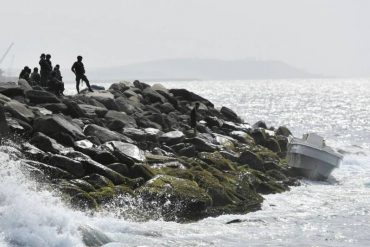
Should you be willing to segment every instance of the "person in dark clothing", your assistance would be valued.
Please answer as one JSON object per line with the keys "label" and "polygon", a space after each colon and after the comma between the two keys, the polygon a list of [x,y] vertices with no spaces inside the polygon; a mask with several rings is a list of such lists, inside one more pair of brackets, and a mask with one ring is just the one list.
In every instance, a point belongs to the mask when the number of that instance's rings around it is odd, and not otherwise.
{"label": "person in dark clothing", "polygon": [[54,92],[56,96],[60,96],[63,95],[64,89],[64,83],[57,78],[57,73],[54,71],[52,71],[50,75],[50,78],[48,82],[48,87],[50,91]]}
{"label": "person in dark clothing", "polygon": [[41,79],[41,77],[39,73],[38,74],[38,69],[36,66],[33,70],[33,71],[30,77],[30,82],[32,86],[39,85],[40,85]]}
{"label": "person in dark clothing", "polygon": [[25,66],[23,70],[21,72],[19,76],[19,79],[26,79],[24,80],[29,81],[30,77],[29,79],[31,71],[29,67],[27,66]]}
{"label": "person in dark clothing", "polygon": [[58,63],[54,68],[54,70],[53,70],[56,74],[57,79],[60,81],[62,81],[63,76],[62,78],[60,70],[60,66]]}
{"label": "person in dark clothing", "polygon": [[200,105],[197,101],[195,104],[195,105],[191,111],[190,116],[190,124],[194,131],[194,135],[198,134],[197,133],[197,113]]}
{"label": "person in dark clothing", "polygon": [[71,69],[74,73],[76,77],[76,88],[78,93],[80,93],[79,89],[79,85],[81,80],[85,82],[90,92],[94,92],[93,91],[90,86],[89,81],[86,76],[85,74],[85,70],[84,66],[82,62],[82,56],[79,56],[78,55],[77,60],[73,65]]}
{"label": "person in dark clothing", "polygon": [[[47,62],[45,54],[41,54],[39,63],[40,67],[40,74],[41,78],[40,83],[42,87],[47,87],[48,78],[51,71],[52,70],[48,62]],[[50,58],[49,56],[49,60],[50,62]]]}

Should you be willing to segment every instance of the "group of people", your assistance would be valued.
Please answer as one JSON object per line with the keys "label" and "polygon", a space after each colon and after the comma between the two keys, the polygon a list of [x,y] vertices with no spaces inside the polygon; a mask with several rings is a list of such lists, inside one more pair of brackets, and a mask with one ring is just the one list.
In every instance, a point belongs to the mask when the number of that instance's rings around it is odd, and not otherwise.
{"label": "group of people", "polygon": [[[31,74],[31,69],[27,66],[24,67],[19,76],[19,79],[24,79],[29,82],[31,86],[40,86],[46,88],[54,93],[58,96],[63,95],[64,87],[63,78],[60,71],[60,65],[57,64],[53,69],[51,59],[51,55],[49,54],[45,55],[45,53],[41,54],[39,63],[40,67],[40,72],[36,66]],[[84,66],[82,62],[82,56],[78,56],[76,61],[73,65],[71,69],[76,77],[76,88],[78,93],[80,93],[79,86],[81,80],[85,82],[90,92],[94,92],[91,88],[88,80],[85,74],[85,70]]]}

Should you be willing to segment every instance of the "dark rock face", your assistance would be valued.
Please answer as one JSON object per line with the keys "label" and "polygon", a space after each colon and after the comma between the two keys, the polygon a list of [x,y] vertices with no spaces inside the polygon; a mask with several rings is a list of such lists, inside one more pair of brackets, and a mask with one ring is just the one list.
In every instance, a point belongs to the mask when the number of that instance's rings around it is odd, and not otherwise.
{"label": "dark rock face", "polygon": [[287,137],[291,135],[292,135],[292,134],[288,128],[284,126],[280,126],[276,131],[277,136],[278,135],[281,135]]}
{"label": "dark rock face", "polygon": [[134,142],[131,139],[125,136],[113,131],[111,131],[107,129],[100,126],[94,124],[90,124],[85,127],[84,132],[87,136],[96,136],[102,144],[103,143],[110,141],[125,141],[130,143]]}
{"label": "dark rock face", "polygon": [[26,97],[29,99],[30,103],[38,104],[49,103],[61,103],[61,101],[53,94],[46,91],[34,90],[30,90],[26,92]]}
{"label": "dark rock face", "polygon": [[116,156],[121,162],[126,163],[132,165],[137,162],[144,162],[146,159],[144,155],[144,152],[135,145],[128,143],[121,142],[117,141],[112,141],[104,144],[105,148],[106,147],[116,155]]}
{"label": "dark rock face", "polygon": [[58,114],[58,115],[47,116],[36,119],[35,118],[34,129],[36,131],[41,132],[47,135],[51,135],[55,133],[62,132],[67,134],[71,136],[75,139],[78,140],[85,139],[85,135],[83,134],[82,129],[78,126],[69,121],[62,115]]}
{"label": "dark rock face", "polygon": [[30,143],[34,145],[38,148],[45,152],[50,152],[56,154],[61,153],[64,149],[65,151],[65,147],[56,142],[55,140],[39,132],[38,132],[31,138]]}
{"label": "dark rock face", "polygon": [[179,143],[183,141],[185,137],[183,133],[180,131],[171,131],[163,134],[159,137],[159,141],[171,145]]}
{"label": "dark rock face", "polygon": [[245,150],[247,151],[242,152],[239,158],[239,162],[242,164],[246,164],[250,166],[253,169],[263,171],[264,169],[263,163],[260,157],[258,157],[255,153]]}
{"label": "dark rock face", "polygon": [[8,135],[9,133],[9,129],[8,124],[5,117],[5,113],[4,109],[2,105],[0,105],[0,137],[4,137]]}
{"label": "dark rock face", "polygon": [[196,94],[185,89],[171,89],[168,91],[176,97],[180,97],[183,100],[193,102],[197,101],[202,103],[207,106],[212,107],[214,106],[211,102],[204,98]]}
{"label": "dark rock face", "polygon": [[[12,157],[22,160],[22,168],[42,183],[50,182],[52,187],[58,190],[63,194],[62,198],[74,208],[85,210],[96,210],[108,203],[117,203],[116,197],[123,195],[129,195],[135,199],[140,199],[148,210],[161,210],[161,217],[167,220],[187,221],[225,214],[243,214],[259,209],[263,200],[260,194],[277,193],[287,190],[289,186],[298,184],[290,175],[284,159],[287,149],[289,130],[280,126],[275,132],[273,127],[267,128],[264,122],[260,121],[252,127],[240,119],[234,111],[225,107],[218,110],[206,99],[185,89],[174,89],[168,90],[159,84],[153,86],[136,80],[133,84],[127,82],[114,84],[107,90],[97,90],[72,96],[63,96],[58,98],[41,88],[29,89],[26,84],[19,88],[16,84],[0,85],[0,101],[0,134],[2,138],[8,134],[20,139],[22,144],[12,146]],[[191,111],[196,102],[199,102],[197,134],[189,125]],[[9,150],[0,145],[0,151]],[[120,197],[120,203],[127,199]]]}
{"label": "dark rock face", "polygon": [[30,122],[35,118],[35,114],[23,104],[13,100],[4,104],[5,109],[11,113],[15,118],[22,120],[29,123]]}
{"label": "dark rock face", "polygon": [[230,109],[226,107],[222,107],[220,112],[225,116],[227,120],[232,121],[237,123],[241,123],[242,122],[240,118],[235,112]]}

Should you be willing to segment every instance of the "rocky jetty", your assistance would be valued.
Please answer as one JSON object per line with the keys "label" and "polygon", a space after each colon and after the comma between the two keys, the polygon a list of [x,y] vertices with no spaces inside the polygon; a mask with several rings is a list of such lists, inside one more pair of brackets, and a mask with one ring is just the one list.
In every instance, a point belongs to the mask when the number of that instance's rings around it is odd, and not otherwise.
{"label": "rocky jetty", "polygon": [[[57,97],[41,88],[31,87],[23,81],[18,84],[0,84],[0,123],[2,136],[15,136],[19,143],[14,146],[14,155],[31,175],[60,192],[64,200],[76,209],[96,211],[118,198],[140,198],[145,204],[157,206],[165,220],[196,220],[204,217],[224,214],[245,213],[259,209],[263,200],[262,194],[279,193],[288,190],[290,185],[296,185],[297,181],[291,177],[285,160],[289,131],[286,127],[269,128],[261,121],[251,126],[243,121],[233,110],[226,107],[218,109],[208,100],[185,89],[167,89],[160,84],[150,85],[138,81],[112,84],[109,89],[69,96]],[[189,125],[190,112],[196,102],[200,102],[199,113],[199,122],[196,135]]]}

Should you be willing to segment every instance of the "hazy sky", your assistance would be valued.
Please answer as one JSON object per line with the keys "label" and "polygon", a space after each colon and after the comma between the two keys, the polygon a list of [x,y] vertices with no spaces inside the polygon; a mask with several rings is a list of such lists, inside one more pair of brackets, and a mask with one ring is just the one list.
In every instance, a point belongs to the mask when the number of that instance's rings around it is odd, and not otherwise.
{"label": "hazy sky", "polygon": [[370,76],[370,1],[366,0],[199,0],[66,0],[59,1],[40,0],[0,0],[0,17],[1,25],[0,56],[11,42],[15,42],[15,46],[1,66],[5,70],[10,67],[34,66],[38,64],[38,59],[41,52],[51,53],[53,63],[60,63],[62,67],[70,67],[78,54],[84,55],[86,67],[98,67],[117,66],[136,62],[166,58],[209,58],[232,59],[254,58],[265,60],[280,60],[314,73],[343,76]]}

